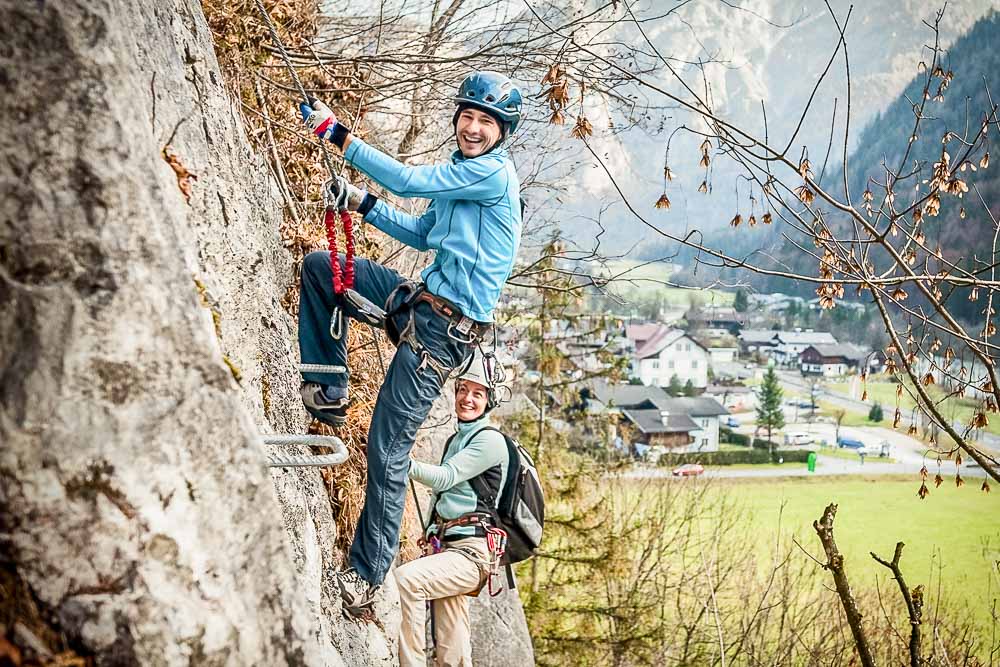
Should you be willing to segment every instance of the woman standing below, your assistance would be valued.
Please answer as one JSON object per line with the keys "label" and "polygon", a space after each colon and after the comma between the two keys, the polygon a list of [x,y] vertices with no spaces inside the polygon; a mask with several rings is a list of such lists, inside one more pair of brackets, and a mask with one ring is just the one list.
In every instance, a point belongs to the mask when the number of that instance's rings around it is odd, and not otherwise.
{"label": "woman standing below", "polygon": [[411,459],[409,478],[433,489],[430,518],[424,534],[427,544],[424,556],[395,569],[401,604],[402,619],[399,644],[399,666],[425,665],[425,606],[429,600],[432,604],[438,665],[471,665],[471,637],[467,595],[477,593],[487,581],[497,556],[489,550],[486,533],[491,511],[469,483],[477,475],[497,499],[508,471],[509,455],[504,435],[490,426],[488,413],[496,404],[493,369],[488,368],[489,361],[477,350],[468,368],[456,381],[455,407],[459,430],[448,442],[440,466]]}

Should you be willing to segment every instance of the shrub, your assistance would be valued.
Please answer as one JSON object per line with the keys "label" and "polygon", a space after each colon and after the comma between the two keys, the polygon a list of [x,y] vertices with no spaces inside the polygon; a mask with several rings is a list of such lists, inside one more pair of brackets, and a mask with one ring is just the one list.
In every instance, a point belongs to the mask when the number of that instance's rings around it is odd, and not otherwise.
{"label": "shrub", "polygon": [[809,454],[808,450],[774,450],[774,458],[772,459],[765,442],[764,448],[741,451],[737,450],[729,451],[678,453],[669,453],[660,457],[658,464],[665,467],[672,467],[688,463],[699,463],[703,465],[765,464],[782,460],[786,462],[798,462],[805,463]]}
{"label": "shrub", "polygon": [[749,446],[749,436],[739,433],[737,433],[728,428],[722,427],[724,428],[720,428],[720,442],[747,447]]}

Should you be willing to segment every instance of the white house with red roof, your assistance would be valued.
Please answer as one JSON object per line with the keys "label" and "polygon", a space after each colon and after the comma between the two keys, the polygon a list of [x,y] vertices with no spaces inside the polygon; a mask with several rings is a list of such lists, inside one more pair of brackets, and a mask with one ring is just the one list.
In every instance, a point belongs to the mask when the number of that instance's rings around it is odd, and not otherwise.
{"label": "white house with red roof", "polygon": [[644,325],[641,330],[626,331],[634,345],[633,360],[633,373],[641,380],[644,385],[666,387],[670,384],[671,377],[676,375],[683,385],[690,380],[695,388],[702,389],[708,385],[709,351],[688,335],[685,331],[668,327],[664,325]]}

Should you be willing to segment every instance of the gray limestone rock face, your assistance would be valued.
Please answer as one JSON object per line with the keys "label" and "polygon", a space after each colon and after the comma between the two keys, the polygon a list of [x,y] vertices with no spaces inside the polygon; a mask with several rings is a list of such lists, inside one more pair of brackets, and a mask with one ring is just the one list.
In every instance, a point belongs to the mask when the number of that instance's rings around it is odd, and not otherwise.
{"label": "gray limestone rock face", "polygon": [[516,590],[507,589],[505,584],[505,590],[495,597],[491,597],[486,590],[473,600],[470,606],[470,620],[473,631],[472,637],[473,661],[476,667],[530,667],[535,664],[532,644],[522,604]]}
{"label": "gray limestone rock face", "polygon": [[[317,470],[266,470],[259,431],[303,432],[305,416],[297,400],[295,325],[278,303],[295,272],[279,236],[280,198],[266,166],[252,151],[238,113],[224,87],[198,0],[69,0],[53,3],[0,0],[0,443],[0,530],[4,560],[29,587],[47,621],[102,665],[394,665],[398,602],[390,581],[378,603],[380,624],[358,625],[344,621],[329,572],[341,564],[334,546],[336,531],[325,486]],[[178,180],[187,171],[197,180]]]}

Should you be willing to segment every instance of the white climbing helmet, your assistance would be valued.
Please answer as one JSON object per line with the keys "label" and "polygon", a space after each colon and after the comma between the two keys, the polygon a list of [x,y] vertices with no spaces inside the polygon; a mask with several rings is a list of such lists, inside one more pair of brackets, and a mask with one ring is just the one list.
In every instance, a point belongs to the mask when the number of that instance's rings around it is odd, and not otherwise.
{"label": "white climbing helmet", "polygon": [[487,410],[491,410],[498,404],[497,385],[503,382],[504,369],[494,355],[484,355],[480,349],[476,348],[472,356],[456,379],[456,383],[462,380],[474,382],[486,388],[488,392],[488,401]]}

